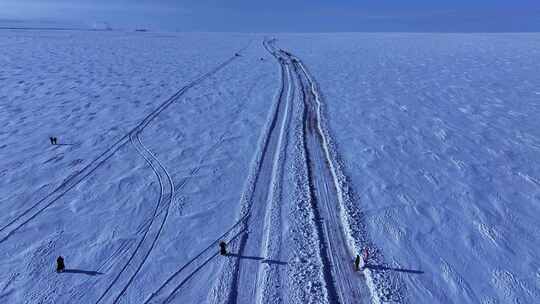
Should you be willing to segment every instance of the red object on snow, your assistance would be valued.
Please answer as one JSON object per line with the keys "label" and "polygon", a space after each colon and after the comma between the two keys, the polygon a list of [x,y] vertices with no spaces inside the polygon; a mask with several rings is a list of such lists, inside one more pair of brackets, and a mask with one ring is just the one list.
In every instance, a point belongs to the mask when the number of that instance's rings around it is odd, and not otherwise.
{"label": "red object on snow", "polygon": [[367,263],[369,257],[369,253],[368,248],[365,248],[364,250],[364,254],[363,259],[364,257],[364,263]]}

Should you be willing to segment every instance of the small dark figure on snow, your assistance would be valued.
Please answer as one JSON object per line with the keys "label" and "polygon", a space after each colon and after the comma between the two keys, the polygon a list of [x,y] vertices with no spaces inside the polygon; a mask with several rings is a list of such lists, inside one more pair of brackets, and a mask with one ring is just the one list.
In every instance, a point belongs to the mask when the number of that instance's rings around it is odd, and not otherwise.
{"label": "small dark figure on snow", "polygon": [[65,268],[64,259],[62,256],[59,256],[57,259],[57,266],[56,271],[59,273],[64,272]]}
{"label": "small dark figure on snow", "polygon": [[54,138],[53,137],[49,137],[51,145],[54,145]]}
{"label": "small dark figure on snow", "polygon": [[355,270],[358,271],[360,270],[359,266],[360,264],[360,255],[357,255],[355,261]]}
{"label": "small dark figure on snow", "polygon": [[225,256],[226,254],[227,256],[226,243],[223,241],[222,240],[219,244],[220,248],[220,254]]}
{"label": "small dark figure on snow", "polygon": [[53,144],[56,145],[57,145],[57,137],[53,137]]}

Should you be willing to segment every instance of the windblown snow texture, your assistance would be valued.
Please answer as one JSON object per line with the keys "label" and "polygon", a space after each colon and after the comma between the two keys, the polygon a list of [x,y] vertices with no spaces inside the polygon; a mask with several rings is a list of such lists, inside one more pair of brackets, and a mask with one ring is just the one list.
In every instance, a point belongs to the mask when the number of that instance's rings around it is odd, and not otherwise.
{"label": "windblown snow texture", "polygon": [[[538,221],[540,190],[540,122],[540,36],[536,34],[352,34],[310,35],[184,34],[74,31],[0,30],[0,193],[0,300],[4,303],[467,303],[534,303],[540,296],[540,225]],[[57,275],[55,265],[58,255],[65,257],[66,271]],[[227,242],[228,256],[218,255],[220,241]],[[354,271],[355,255],[361,255],[363,270]],[[58,145],[50,145],[49,137],[58,137]]]}

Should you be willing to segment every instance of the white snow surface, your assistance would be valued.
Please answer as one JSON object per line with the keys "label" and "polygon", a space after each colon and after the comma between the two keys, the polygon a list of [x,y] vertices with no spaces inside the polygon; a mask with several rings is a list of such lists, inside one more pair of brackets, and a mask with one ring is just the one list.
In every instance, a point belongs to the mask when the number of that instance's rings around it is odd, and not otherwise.
{"label": "white snow surface", "polygon": [[[0,303],[532,303],[539,301],[540,293],[540,34],[333,34],[258,35],[223,33],[145,33],[74,31],[0,30]],[[369,251],[364,270],[353,271],[354,256]],[[65,257],[67,272],[55,273],[57,256]],[[229,256],[218,255],[218,241],[228,242]],[[49,136],[58,136],[59,145],[50,145]]]}

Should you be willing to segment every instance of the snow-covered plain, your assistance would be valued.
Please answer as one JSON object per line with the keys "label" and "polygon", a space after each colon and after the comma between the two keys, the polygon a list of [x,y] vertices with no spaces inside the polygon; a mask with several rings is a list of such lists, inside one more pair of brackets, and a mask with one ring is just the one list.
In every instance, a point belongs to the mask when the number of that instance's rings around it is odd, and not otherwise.
{"label": "snow-covered plain", "polygon": [[[535,303],[540,297],[540,129],[540,34],[356,34],[300,35],[264,35],[195,33],[191,34],[151,33],[1,30],[0,41],[0,301],[4,303],[336,303],[400,302],[405,303]],[[352,260],[366,247],[370,251],[366,269],[354,273]],[[54,271],[56,256],[64,256],[68,270],[60,275]],[[218,240],[228,241],[231,256],[217,256]],[[60,145],[50,146],[48,137],[57,135]]]}

